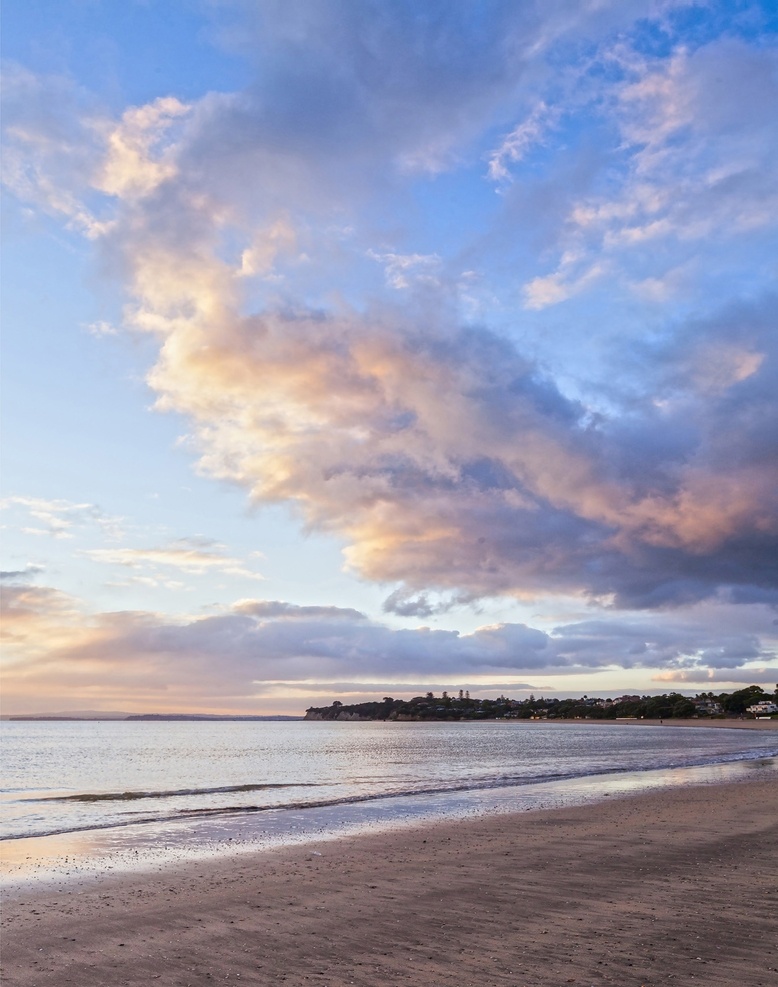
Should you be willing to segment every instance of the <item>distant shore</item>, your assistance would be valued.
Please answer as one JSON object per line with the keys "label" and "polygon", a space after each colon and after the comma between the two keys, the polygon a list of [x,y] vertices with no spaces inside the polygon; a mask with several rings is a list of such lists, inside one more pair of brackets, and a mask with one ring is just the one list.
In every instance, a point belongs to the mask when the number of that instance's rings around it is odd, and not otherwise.
{"label": "distant shore", "polygon": [[136,722],[235,722],[298,721],[306,719],[301,715],[238,715],[216,714],[164,714],[155,713],[147,714],[109,713],[101,714],[97,712],[89,715],[45,714],[11,714],[0,716],[0,720],[18,722],[90,722],[94,721],[103,722],[131,721]]}
{"label": "distant shore", "polygon": [[618,719],[598,719],[586,720],[582,719],[560,720],[522,721],[520,722],[538,722],[582,725],[586,724],[599,725],[628,726],[702,727],[760,730],[778,730],[778,719],[717,719],[711,718],[677,719],[673,718],[664,720],[656,719],[624,718]]}
{"label": "distant shore", "polygon": [[556,987],[565,983],[657,987],[701,981],[709,987],[756,987],[770,983],[778,966],[774,935],[776,891],[771,864],[778,855],[778,783],[758,780],[662,791],[559,810],[530,812],[428,826],[193,863],[160,874],[106,877],[97,883],[26,894],[5,906],[4,984],[14,987],[59,987],[67,981],[87,987],[121,984],[285,983],[286,987],[403,984],[413,987]]}
{"label": "distant shore", "polygon": [[[477,722],[504,722],[609,725],[624,725],[702,727],[746,729],[778,729],[778,719],[698,718],[683,719],[679,718],[657,719],[625,717],[612,719],[576,718],[564,719],[546,718],[514,720],[481,720]],[[306,720],[305,716],[240,716],[185,714],[145,714],[129,715],[103,717],[97,716],[11,715],[0,716],[0,720],[8,722],[88,722],[97,721],[164,722],[171,721],[194,722],[273,721],[282,722],[297,722]],[[427,718],[422,722],[469,722],[444,719],[437,721],[433,718]]]}
{"label": "distant shore", "polygon": [[[590,724],[594,726],[697,727],[720,727],[733,730],[778,730],[778,718],[769,720],[749,720],[704,718],[684,720],[672,718],[665,720],[646,719],[626,716],[614,719],[558,719],[512,720],[498,719],[477,721],[481,723],[571,723],[577,726]],[[106,718],[112,722],[152,723],[169,722],[204,722],[208,723],[255,722],[300,722],[307,719],[303,716],[170,716],[144,715]],[[15,723],[50,723],[57,722],[88,723],[101,721],[100,716],[2,716],[0,720]],[[466,723],[471,721],[463,720],[419,720],[420,723]],[[363,722],[368,723],[373,721],[346,720],[351,723]],[[322,721],[308,719],[314,723]]]}
{"label": "distant shore", "polygon": [[[311,722],[319,722],[320,718],[313,716],[249,716],[239,715],[233,716],[216,713],[107,713],[102,716],[98,713],[80,716],[54,713],[31,713],[27,714],[7,714],[0,716],[0,720],[13,723],[48,722],[63,722],[120,721],[136,723],[187,722],[225,723],[238,722],[297,722],[304,720]],[[645,726],[732,727],[738,729],[778,729],[778,717],[771,719],[756,719],[703,716],[686,719],[679,717],[669,717],[665,719],[629,716],[603,718],[587,717],[544,717],[522,718],[519,723],[619,723],[639,723]],[[446,723],[469,722],[431,717],[418,717],[418,722],[429,723]],[[478,722],[499,722],[503,720],[515,721],[510,717],[483,717]],[[345,716],[344,720],[351,723],[366,722],[371,720]],[[409,718],[398,722],[414,722]]]}

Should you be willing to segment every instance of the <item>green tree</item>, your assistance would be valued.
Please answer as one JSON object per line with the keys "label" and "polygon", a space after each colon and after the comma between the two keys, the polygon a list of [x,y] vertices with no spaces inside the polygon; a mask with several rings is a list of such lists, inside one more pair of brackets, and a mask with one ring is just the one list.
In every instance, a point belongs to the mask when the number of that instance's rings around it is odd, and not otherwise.
{"label": "green tree", "polygon": [[676,718],[688,718],[694,716],[696,712],[696,708],[691,700],[686,698],[682,698],[673,703],[672,708],[672,716]]}
{"label": "green tree", "polygon": [[722,704],[726,712],[733,714],[743,714],[748,706],[766,698],[764,690],[759,685],[752,685],[728,695],[722,696]]}

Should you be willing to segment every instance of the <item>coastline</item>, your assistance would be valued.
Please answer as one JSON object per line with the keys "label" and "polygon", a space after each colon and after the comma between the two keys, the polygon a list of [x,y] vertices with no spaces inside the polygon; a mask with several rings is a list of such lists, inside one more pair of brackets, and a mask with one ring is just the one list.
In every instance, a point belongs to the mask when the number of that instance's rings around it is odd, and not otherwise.
{"label": "coastline", "polygon": [[[631,726],[654,727],[714,728],[723,729],[778,730],[778,719],[763,720],[713,719],[682,719],[678,718],[658,719],[625,717],[612,719],[599,719],[589,718],[520,720],[519,722],[530,724],[540,723],[552,725],[602,726],[627,727]],[[516,722],[512,720],[507,721],[494,720],[489,722]]]}
{"label": "coastline", "polygon": [[5,899],[35,888],[74,885],[82,888],[111,874],[161,871],[190,863],[321,841],[347,840],[367,833],[391,833],[422,825],[437,825],[459,820],[578,806],[651,791],[744,781],[757,777],[778,779],[778,752],[773,751],[706,763],[625,770],[614,770],[531,779],[500,785],[478,785],[352,798],[342,801],[301,804],[297,807],[223,809],[158,820],[148,819],[123,825],[107,824],[37,836],[0,839],[0,891]]}
{"label": "coastline", "polygon": [[635,720],[617,720],[613,722],[620,724],[631,724],[648,726],[653,725],[688,727],[705,727],[754,730],[778,730],[778,719],[755,720],[724,719],[720,720],[714,719],[669,719],[664,721],[655,719]]}
{"label": "coastline", "polygon": [[388,984],[554,987],[562,983],[667,986],[699,979],[709,985],[755,987],[768,984],[778,968],[773,922],[778,902],[770,864],[778,851],[778,782],[756,777],[752,780],[656,791],[567,808],[481,817],[193,862],[154,874],[107,875],[97,883],[25,893],[5,905],[4,983],[21,987],[73,984],[205,984],[220,980],[297,985]]}

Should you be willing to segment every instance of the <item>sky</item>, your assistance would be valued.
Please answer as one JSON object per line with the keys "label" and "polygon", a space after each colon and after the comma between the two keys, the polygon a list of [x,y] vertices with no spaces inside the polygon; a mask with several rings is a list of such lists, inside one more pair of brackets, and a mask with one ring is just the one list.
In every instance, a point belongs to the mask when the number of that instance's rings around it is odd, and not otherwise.
{"label": "sky", "polygon": [[778,8],[765,0],[5,0],[3,40],[3,712],[105,710],[279,714],[325,704],[464,688],[481,697],[723,691],[758,683],[771,691],[778,675]]}

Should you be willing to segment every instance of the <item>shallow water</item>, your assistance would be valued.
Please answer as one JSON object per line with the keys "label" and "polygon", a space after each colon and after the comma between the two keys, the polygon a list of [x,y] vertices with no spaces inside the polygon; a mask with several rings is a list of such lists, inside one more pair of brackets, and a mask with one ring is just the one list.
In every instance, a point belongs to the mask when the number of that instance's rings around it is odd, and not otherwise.
{"label": "shallow water", "polygon": [[163,867],[178,861],[391,828],[420,822],[560,806],[654,788],[743,778],[757,771],[778,777],[778,733],[719,729],[535,722],[436,723],[218,722],[49,722],[2,722],[3,789],[1,802],[3,881],[6,886],[83,877],[119,870]]}
{"label": "shallow water", "polygon": [[478,723],[178,722],[48,722],[2,722],[3,787],[0,800],[0,839],[46,836],[105,828],[172,825],[210,816],[240,815],[379,801],[400,797],[445,795],[629,771],[642,771],[718,763],[778,755],[778,734],[732,730],[511,721]]}
{"label": "shallow water", "polygon": [[[761,778],[778,780],[778,757],[761,757],[692,766],[599,774],[507,786],[387,797],[380,799],[302,808],[206,815],[152,824],[141,824],[3,841],[0,883],[6,896],[25,893],[37,886],[73,887],[110,874],[163,871],[178,864],[265,850],[281,846],[299,846],[301,853],[326,854],[326,842],[365,833],[395,831],[414,826],[507,813],[559,808],[655,790]],[[314,842],[320,849],[305,847]]]}

